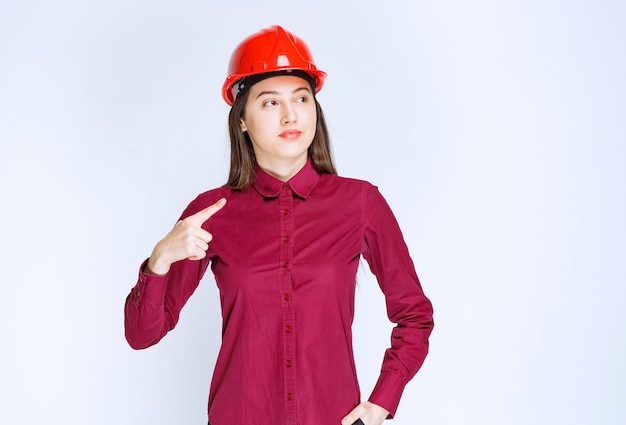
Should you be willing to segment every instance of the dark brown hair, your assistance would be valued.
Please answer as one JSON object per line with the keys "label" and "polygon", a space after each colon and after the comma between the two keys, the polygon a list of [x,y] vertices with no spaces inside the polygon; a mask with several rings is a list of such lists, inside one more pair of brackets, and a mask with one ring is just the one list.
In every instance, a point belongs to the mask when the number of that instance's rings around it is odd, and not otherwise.
{"label": "dark brown hair", "polygon": [[[237,190],[244,190],[251,184],[254,178],[254,171],[256,164],[256,160],[252,144],[248,134],[241,130],[240,120],[245,116],[245,107],[249,94],[249,89],[236,97],[229,114],[228,121],[231,151],[230,156],[230,168],[228,181],[225,186]],[[329,134],[322,108],[314,97],[316,108],[316,131],[311,145],[308,150],[308,155],[316,171],[321,174],[337,174],[332,157]]]}

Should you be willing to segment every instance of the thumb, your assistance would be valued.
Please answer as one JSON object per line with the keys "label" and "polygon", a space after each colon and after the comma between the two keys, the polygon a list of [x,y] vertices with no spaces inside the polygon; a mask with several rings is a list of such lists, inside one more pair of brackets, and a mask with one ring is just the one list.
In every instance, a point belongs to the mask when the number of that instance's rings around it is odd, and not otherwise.
{"label": "thumb", "polygon": [[362,402],[361,404],[357,405],[351,412],[342,419],[341,424],[342,425],[354,425],[360,418],[365,412],[365,409]]}
{"label": "thumb", "polygon": [[188,220],[197,225],[200,226],[222,208],[226,203],[226,198],[222,198],[210,206],[201,210],[198,212],[188,217]]}

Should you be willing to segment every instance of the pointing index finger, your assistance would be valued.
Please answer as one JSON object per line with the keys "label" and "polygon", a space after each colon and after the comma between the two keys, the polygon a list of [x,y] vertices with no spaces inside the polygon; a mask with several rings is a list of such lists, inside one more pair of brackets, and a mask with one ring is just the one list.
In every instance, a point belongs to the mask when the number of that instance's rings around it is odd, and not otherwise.
{"label": "pointing index finger", "polygon": [[226,203],[226,198],[222,198],[210,206],[205,208],[194,214],[188,217],[189,221],[191,221],[195,224],[200,226],[222,208]]}

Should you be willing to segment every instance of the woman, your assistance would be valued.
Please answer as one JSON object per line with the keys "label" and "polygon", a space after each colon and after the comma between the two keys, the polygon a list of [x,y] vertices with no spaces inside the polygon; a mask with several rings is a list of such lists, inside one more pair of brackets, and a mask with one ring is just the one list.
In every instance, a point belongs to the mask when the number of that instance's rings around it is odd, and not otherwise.
{"label": "woman", "polygon": [[[192,201],[170,233],[161,240],[141,268],[138,281],[125,302],[125,335],[132,348],[142,349],[155,344],[177,324],[181,310],[210,264],[220,291],[223,322],[223,338],[210,389],[208,416],[211,425],[302,425],[353,424],[378,425],[395,414],[403,388],[419,369],[427,353],[429,335],[433,326],[431,304],[424,295],[395,218],[378,190],[367,182],[336,176],[324,117],[315,95],[322,87],[326,74],[317,69],[304,42],[277,25],[248,37],[234,50],[223,92],[224,99],[232,107],[228,118],[231,143],[231,167],[227,185],[204,193]],[[377,384],[367,401],[361,403],[353,356],[351,326],[353,316],[356,275],[361,255],[367,260],[385,295],[390,320],[396,323]]]}

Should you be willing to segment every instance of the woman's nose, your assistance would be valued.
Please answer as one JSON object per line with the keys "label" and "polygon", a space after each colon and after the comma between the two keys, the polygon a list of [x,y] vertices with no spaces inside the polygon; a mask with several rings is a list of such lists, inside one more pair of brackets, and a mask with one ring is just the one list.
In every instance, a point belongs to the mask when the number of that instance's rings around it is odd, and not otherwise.
{"label": "woman's nose", "polygon": [[295,123],[296,121],[296,114],[295,110],[292,105],[288,104],[286,104],[283,108],[283,122],[284,124]]}

